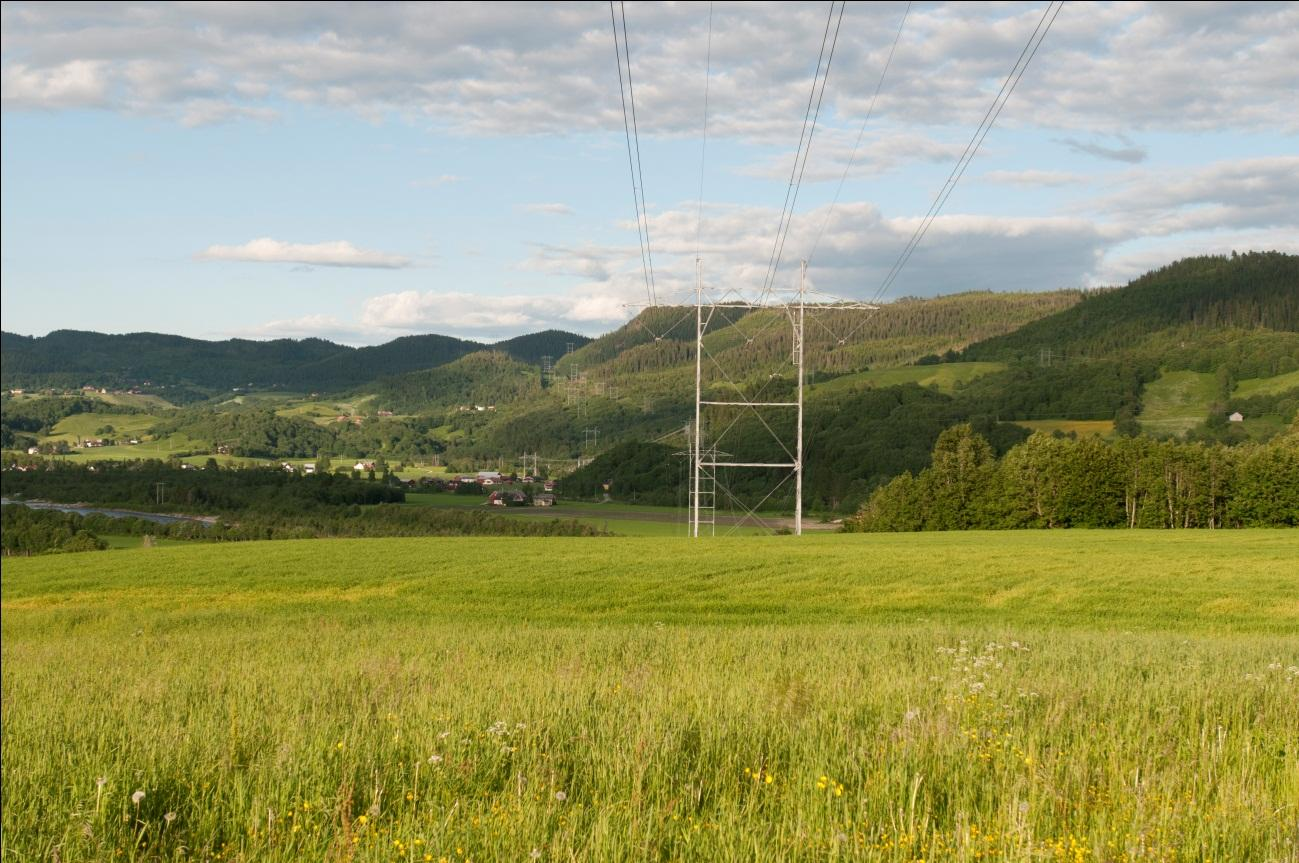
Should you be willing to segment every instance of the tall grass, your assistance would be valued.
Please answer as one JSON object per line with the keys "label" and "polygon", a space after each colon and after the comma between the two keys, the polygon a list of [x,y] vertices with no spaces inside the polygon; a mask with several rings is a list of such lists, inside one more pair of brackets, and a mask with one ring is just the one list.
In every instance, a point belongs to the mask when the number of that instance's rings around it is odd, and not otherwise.
{"label": "tall grass", "polygon": [[1247,531],[1216,535],[1106,533],[779,538],[698,544],[660,540],[397,540],[319,541],[129,551],[6,562],[3,590],[3,856],[17,860],[826,860],[1294,860],[1299,843],[1299,575],[1299,534]]}

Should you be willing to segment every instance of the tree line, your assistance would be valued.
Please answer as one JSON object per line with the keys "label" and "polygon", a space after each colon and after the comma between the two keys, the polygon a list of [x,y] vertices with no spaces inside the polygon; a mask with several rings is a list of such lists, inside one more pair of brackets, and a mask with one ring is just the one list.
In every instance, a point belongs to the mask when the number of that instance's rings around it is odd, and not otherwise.
{"label": "tree line", "polygon": [[143,518],[71,513],[9,504],[2,507],[2,549],[5,556],[17,556],[101,550],[109,548],[105,536],[164,538],[194,542],[229,542],[321,538],[468,536],[604,536],[604,531],[570,519],[541,519],[509,517],[483,511],[395,505],[329,507],[297,512],[253,512],[222,516],[210,525],[191,521],[162,524]]}
{"label": "tree line", "polygon": [[1299,526],[1299,425],[1267,444],[1230,447],[1214,443],[1162,441],[1140,438],[1074,438],[1036,433],[998,458],[989,443],[966,423],[945,430],[936,441],[930,466],[916,474],[907,471],[876,491],[844,528],[850,531],[898,531],[1085,527],[1096,528],[1221,528]]}

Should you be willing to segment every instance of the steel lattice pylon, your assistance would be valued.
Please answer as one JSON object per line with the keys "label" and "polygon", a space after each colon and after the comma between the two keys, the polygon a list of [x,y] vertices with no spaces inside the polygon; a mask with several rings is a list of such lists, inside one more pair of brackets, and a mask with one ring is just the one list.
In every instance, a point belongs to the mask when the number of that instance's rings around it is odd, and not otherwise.
{"label": "steel lattice pylon", "polygon": [[[692,468],[689,498],[690,510],[690,536],[701,536],[701,525],[714,526],[718,495],[718,468],[760,469],[789,471],[754,508],[741,504],[748,512],[741,521],[750,518],[761,522],[755,511],[792,476],[794,483],[794,533],[801,536],[803,524],[804,427],[804,394],[806,378],[805,323],[808,312],[807,263],[802,261],[798,286],[791,299],[780,303],[773,290],[764,291],[756,303],[742,300],[723,302],[705,299],[699,259],[696,263],[695,416],[690,448]],[[705,333],[714,315],[721,308],[780,311],[791,327],[791,363],[794,368],[796,383],[794,400],[760,400],[761,392],[752,399],[714,400],[705,398],[704,379]],[[721,437],[708,441],[704,414],[707,408],[734,408],[752,411],[789,457],[789,461],[722,461],[717,449]],[[794,438],[792,450],[781,440],[780,436],[762,416],[765,412],[784,412],[795,411]],[[874,305],[841,301],[833,307],[838,310],[850,309],[875,310]],[[741,503],[732,496],[732,502]]]}

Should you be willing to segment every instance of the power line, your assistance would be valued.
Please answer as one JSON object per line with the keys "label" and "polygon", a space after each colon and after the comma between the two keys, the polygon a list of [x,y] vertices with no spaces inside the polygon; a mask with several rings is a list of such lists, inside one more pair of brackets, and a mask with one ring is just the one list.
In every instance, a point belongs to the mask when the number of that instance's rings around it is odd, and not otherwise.
{"label": "power line", "polygon": [[885,79],[889,69],[912,4],[908,2],[889,51],[866,113],[860,127],[852,150],[824,219],[817,234],[807,260],[810,262],[814,256],[842,192],[846,180],[853,165],[868,123],[872,116]]}
{"label": "power line", "polygon": [[713,3],[710,2],[709,9],[705,83],[703,107],[703,116],[698,204],[697,209],[696,244],[696,261],[700,256],[701,246],[702,208],[704,189],[709,103],[709,88],[711,73],[711,48],[713,17]]}
{"label": "power line", "polygon": [[611,21],[620,89],[620,98],[623,114],[633,198],[642,263],[643,275],[649,304],[656,305],[656,297],[652,269],[652,257],[649,253],[648,220],[642,218],[643,200],[643,175],[638,189],[639,140],[637,127],[635,134],[635,157],[633,155],[634,91],[632,95],[632,110],[630,119],[628,111],[628,90],[630,86],[630,67],[629,54],[627,61],[627,81],[624,85],[623,70],[623,58],[626,40],[625,21],[625,8],[623,9],[624,45],[620,48],[618,38],[618,25],[612,0],[610,0]]}
{"label": "power line", "polygon": [[650,241],[648,217],[640,147],[630,60],[630,48],[627,32],[625,12],[625,3],[620,0],[619,7],[622,20],[623,38],[623,55],[626,63],[628,95],[628,100],[631,107],[632,128],[634,134],[636,157],[636,166],[640,192],[640,210],[644,223],[645,249],[647,255],[652,304],[657,304],[657,291],[652,256],[652,247]]}
{"label": "power line", "polygon": [[[835,4],[832,0],[828,14],[804,120],[787,189],[762,291],[764,299],[773,285],[779,265],[779,256],[783,251],[783,237],[787,235],[802,176],[819,112],[834,49],[831,45],[830,58],[826,60],[826,46],[830,38],[830,27],[834,18]],[[839,24],[841,25],[844,5],[841,1],[839,12]],[[834,41],[836,44],[840,26],[835,26]],[[825,75],[822,80],[822,63],[823,59]],[[818,99],[818,83],[820,87],[820,96]],[[815,103],[816,115],[812,108]]]}
{"label": "power line", "polygon": [[1063,6],[1063,0],[1051,0],[1042,16],[980,124],[917,228],[875,293],[873,301],[880,299],[891,287],[934,221],[981,146],[1008,100],[1024,74]]}
{"label": "power line", "polygon": [[795,187],[784,232],[780,240],[780,246],[771,275],[771,282],[768,289],[773,288],[778,269],[783,257],[783,252],[791,225],[797,199],[800,189],[810,150],[811,143],[828,81],[828,76],[846,4],[846,0],[840,4],[840,11],[829,55],[827,59],[825,74],[823,78],[811,129],[808,138],[808,146],[804,151],[802,163],[799,170],[798,182]]}

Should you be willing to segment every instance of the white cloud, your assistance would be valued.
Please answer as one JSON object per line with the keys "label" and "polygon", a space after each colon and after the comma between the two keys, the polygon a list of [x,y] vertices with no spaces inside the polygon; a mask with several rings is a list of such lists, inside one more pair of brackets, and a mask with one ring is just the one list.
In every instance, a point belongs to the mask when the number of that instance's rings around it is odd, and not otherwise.
{"label": "white cloud", "polygon": [[5,64],[0,75],[0,91],[5,106],[24,108],[100,107],[107,101],[106,64],[101,61],[77,59],[71,60],[42,68],[34,68],[22,63]]}
{"label": "white cloud", "polygon": [[267,107],[243,106],[226,101],[199,99],[188,102],[185,106],[180,121],[184,126],[193,128],[221,123],[237,118],[252,119],[267,122],[275,120],[280,116],[278,111]]}
{"label": "white cloud", "polygon": [[1145,161],[1149,152],[1125,136],[1119,134],[1116,147],[1097,141],[1084,141],[1070,137],[1057,139],[1057,143],[1062,144],[1075,152],[1106,160],[1135,164]]}
{"label": "white cloud", "polygon": [[213,245],[196,255],[197,259],[267,263],[292,263],[316,266],[393,269],[409,267],[411,263],[409,258],[382,252],[360,249],[345,240],[310,244],[288,243],[270,238],[259,238],[240,245]]}
{"label": "white cloud", "polygon": [[993,170],[985,173],[979,178],[990,183],[1031,187],[1058,187],[1086,182],[1090,179],[1084,175],[1066,172],[1030,169],[1016,171],[1004,170]]}
{"label": "white cloud", "polygon": [[423,292],[413,290],[379,295],[365,301],[360,318],[361,329],[377,333],[398,334],[413,332],[465,333],[494,336],[505,336],[559,326],[572,326],[573,322],[590,323],[609,323],[625,320],[628,314],[620,302],[608,296],[579,290],[566,294],[495,296],[488,297],[464,292],[429,291]]}
{"label": "white cloud", "polygon": [[518,205],[522,211],[535,214],[568,216],[574,214],[573,209],[568,205],[561,203],[534,203]]}
{"label": "white cloud", "polygon": [[305,338],[324,338],[344,344],[361,344],[367,341],[367,337],[354,326],[346,323],[334,315],[324,314],[312,314],[296,318],[271,321],[255,327],[229,334],[239,337],[256,339]]}
{"label": "white cloud", "polygon": [[1299,156],[1281,156],[1218,162],[1192,169],[1177,168],[1137,172],[1118,190],[1091,202],[1090,206],[1118,224],[1130,235],[1159,236],[1189,232],[1287,227],[1299,234]]}
{"label": "white cloud", "polygon": [[[206,100],[262,110],[287,102],[333,107],[377,118],[393,113],[434,120],[463,132],[494,135],[621,131],[622,118],[611,58],[608,11],[598,4],[489,4],[230,4],[94,5],[9,3],[3,4],[3,99],[8,109],[91,107],[186,117],[193,101]],[[1288,3],[1238,4],[1068,3],[1000,121],[1093,133],[1231,128],[1271,131],[1299,128],[1299,6]],[[875,111],[881,123],[969,126],[977,122],[1040,15],[1041,6],[954,3],[913,8]],[[819,5],[724,5],[715,8],[710,97],[712,134],[782,144],[796,138],[826,12]],[[641,134],[696,135],[699,129],[707,14],[699,4],[630,4],[627,10]],[[870,98],[900,14],[899,4],[849,4],[822,115],[853,130]]]}

